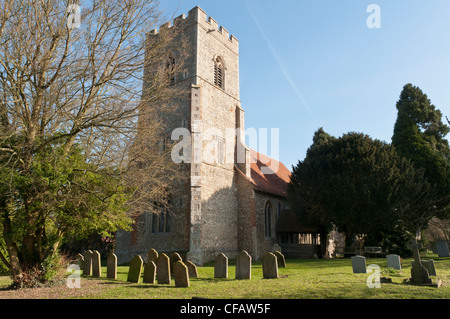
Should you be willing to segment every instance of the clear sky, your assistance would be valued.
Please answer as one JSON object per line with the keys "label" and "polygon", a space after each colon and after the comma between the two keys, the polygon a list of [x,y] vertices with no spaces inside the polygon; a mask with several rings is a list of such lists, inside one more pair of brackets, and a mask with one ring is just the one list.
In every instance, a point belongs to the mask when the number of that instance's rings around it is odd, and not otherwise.
{"label": "clear sky", "polygon": [[[450,0],[431,0],[427,1],[409,0],[321,0],[317,1],[307,0],[161,0],[160,7],[167,16],[178,16],[198,5],[240,41],[240,87],[242,107],[245,111],[246,128],[280,128],[279,158],[289,169],[305,156],[315,131],[322,126],[327,133],[337,137],[351,131],[364,133],[374,138],[390,142],[396,118],[396,104],[403,86],[408,83],[418,86],[428,95],[434,105],[450,118]],[[380,7],[381,28],[371,28],[365,22],[372,13],[366,11],[369,4],[376,4]]]}

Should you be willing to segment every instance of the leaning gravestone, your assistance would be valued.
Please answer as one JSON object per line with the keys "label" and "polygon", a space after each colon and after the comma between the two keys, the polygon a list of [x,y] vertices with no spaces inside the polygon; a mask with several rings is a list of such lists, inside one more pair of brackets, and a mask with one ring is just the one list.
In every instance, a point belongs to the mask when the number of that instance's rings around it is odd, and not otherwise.
{"label": "leaning gravestone", "polygon": [[86,275],[92,275],[92,252],[91,250],[87,250],[84,254],[84,261],[83,274]]}
{"label": "leaning gravestone", "polygon": [[95,251],[92,254],[92,276],[95,277],[100,278],[101,276],[101,258],[100,254],[97,250],[93,250]]}
{"label": "leaning gravestone", "polygon": [[150,249],[147,254],[148,254],[148,261],[152,261],[156,264],[158,257],[158,252],[154,249]]}
{"label": "leaning gravestone", "polygon": [[269,253],[264,254],[261,260],[262,261],[263,277],[265,279],[274,279],[278,278],[278,265],[277,258],[273,253],[267,252]]}
{"label": "leaning gravestone", "polygon": [[[426,268],[429,276],[436,276],[436,270],[434,260],[430,260],[426,261],[427,260],[421,260],[421,262],[422,266]],[[414,260],[412,260],[411,263],[412,267],[417,267]]]}
{"label": "leaning gravestone", "polygon": [[401,270],[401,267],[400,256],[395,254],[390,254],[386,256],[387,260],[387,267],[397,269],[397,270]]}
{"label": "leaning gravestone", "polygon": [[143,263],[142,257],[139,255],[135,255],[137,256],[134,256],[130,263],[128,275],[127,280],[129,282],[139,283],[142,271]]}
{"label": "leaning gravestone", "polygon": [[182,261],[176,261],[173,266],[174,274],[175,286],[178,287],[189,287],[190,285],[189,279],[188,268]]}
{"label": "leaning gravestone", "polygon": [[276,251],[272,253],[277,257],[277,259],[278,267],[282,267],[282,268],[286,267],[285,258],[283,254],[279,251]]}
{"label": "leaning gravestone", "polygon": [[183,261],[181,256],[179,254],[175,252],[170,255],[170,266],[172,276],[173,274],[173,266],[175,262],[179,261]]}
{"label": "leaning gravestone", "polygon": [[190,279],[191,278],[198,278],[198,273],[196,265],[190,261],[188,261],[184,264],[187,266]]}
{"label": "leaning gravestone", "polygon": [[365,257],[361,256],[357,255],[359,256],[352,256],[351,259],[352,263],[353,273],[367,273],[366,265],[366,261]]}
{"label": "leaning gravestone", "polygon": [[436,246],[437,252],[439,257],[449,257],[449,250],[448,245],[446,241],[438,241],[437,243],[436,241]]}
{"label": "leaning gravestone", "polygon": [[81,270],[84,266],[84,257],[83,255],[79,253],[79,255],[78,253],[75,259],[75,264],[79,266]]}
{"label": "leaning gravestone", "polygon": [[251,279],[251,267],[252,259],[250,255],[245,251],[243,251],[237,255],[236,262],[236,271],[235,278],[238,279]]}
{"label": "leaning gravestone", "polygon": [[159,255],[158,260],[156,266],[157,276],[157,280],[159,284],[170,284],[171,282],[170,264],[170,260],[168,256],[166,254],[162,253],[160,254]]}
{"label": "leaning gravestone", "polygon": [[216,256],[214,263],[214,278],[228,278],[228,258],[222,253],[220,253],[220,254]]}
{"label": "leaning gravestone", "polygon": [[117,257],[114,253],[110,253],[107,258],[107,278],[113,279],[117,279]]}
{"label": "leaning gravestone", "polygon": [[156,266],[154,262],[152,261],[148,261],[144,268],[143,282],[146,283],[154,284],[156,281]]}

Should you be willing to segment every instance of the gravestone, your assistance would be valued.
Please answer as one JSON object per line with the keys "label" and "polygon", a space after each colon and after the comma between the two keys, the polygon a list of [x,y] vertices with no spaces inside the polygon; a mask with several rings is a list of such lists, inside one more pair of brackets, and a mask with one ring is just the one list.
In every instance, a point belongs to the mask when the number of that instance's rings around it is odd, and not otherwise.
{"label": "gravestone", "polygon": [[84,257],[83,255],[79,253],[79,255],[78,253],[75,259],[75,264],[79,266],[81,270],[82,268],[83,270],[84,264]]}
{"label": "gravestone", "polygon": [[154,284],[156,281],[156,264],[152,261],[148,261],[144,268],[143,282],[145,283],[149,283]]}
{"label": "gravestone", "polygon": [[101,258],[100,254],[97,250],[94,250],[93,254],[92,252],[92,276],[97,278],[101,277]]}
{"label": "gravestone", "polygon": [[228,278],[228,258],[222,253],[221,253],[216,256],[214,263],[214,278]]}
{"label": "gravestone", "polygon": [[367,273],[366,265],[366,261],[365,257],[357,255],[358,256],[352,256],[351,259],[352,263],[353,273]]}
{"label": "gravestone", "polygon": [[273,253],[267,252],[269,253],[264,254],[262,258],[261,258],[263,273],[263,278],[266,279],[274,279],[278,278],[278,265],[277,258]]}
{"label": "gravestone", "polygon": [[436,241],[436,246],[437,252],[439,257],[449,257],[449,250],[448,245],[446,241],[438,241],[437,243]]}
{"label": "gravestone", "polygon": [[142,257],[139,255],[135,255],[131,261],[130,263],[128,275],[127,280],[128,282],[139,283],[142,272],[143,262]]}
{"label": "gravestone", "polygon": [[110,253],[107,258],[107,278],[113,279],[117,279],[117,257],[114,253]]}
{"label": "gravestone", "polygon": [[87,250],[84,254],[84,261],[83,274],[86,275],[92,275],[92,252],[91,250]]}
{"label": "gravestone", "polygon": [[185,265],[188,267],[188,271],[190,279],[191,278],[198,278],[198,275],[197,266],[193,263],[191,261],[187,261]]}
{"label": "gravestone", "polygon": [[173,266],[175,262],[179,261],[183,261],[181,256],[177,253],[175,252],[170,255],[170,266],[172,276],[173,274]]}
{"label": "gravestone", "polygon": [[158,257],[158,252],[154,249],[150,249],[147,254],[148,256],[148,261],[153,261],[156,265]]}
{"label": "gravestone", "polygon": [[158,258],[156,266],[157,276],[157,280],[159,284],[170,284],[171,282],[170,261],[169,257],[165,254],[161,253]]}
{"label": "gravestone", "polygon": [[243,251],[237,255],[236,262],[236,271],[235,278],[238,279],[251,279],[251,267],[252,259],[250,255],[245,251]]}
{"label": "gravestone", "polygon": [[285,268],[286,267],[285,258],[283,254],[279,251],[276,251],[272,253],[277,257],[278,268],[279,267]]}
{"label": "gravestone", "polygon": [[173,266],[174,273],[175,287],[189,287],[190,285],[189,279],[188,268],[182,261],[176,261]]}
{"label": "gravestone", "polygon": [[387,260],[387,267],[392,268],[399,270],[401,270],[401,265],[400,256],[395,254],[390,254],[386,256]]}
{"label": "gravestone", "polygon": [[[428,272],[429,276],[436,276],[436,270],[434,260],[430,260],[426,261],[427,260],[421,260],[421,262],[422,266],[426,268]],[[412,260],[411,263],[412,267],[417,267],[414,260]]]}
{"label": "gravestone", "polygon": [[429,273],[427,269],[421,262],[421,260],[418,245],[416,241],[417,240],[412,240],[409,247],[412,250],[414,258],[414,264],[412,264],[410,281],[412,284],[421,285],[425,284],[426,285],[432,284],[432,281],[430,277],[429,278]]}

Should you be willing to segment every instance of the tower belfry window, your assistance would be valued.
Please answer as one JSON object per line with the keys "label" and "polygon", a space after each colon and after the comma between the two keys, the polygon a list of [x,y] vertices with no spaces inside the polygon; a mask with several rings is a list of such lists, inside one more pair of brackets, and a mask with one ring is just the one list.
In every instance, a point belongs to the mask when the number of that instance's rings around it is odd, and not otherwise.
{"label": "tower belfry window", "polygon": [[214,61],[214,84],[219,87],[223,89],[224,89],[224,68],[223,63],[220,57],[216,57]]}
{"label": "tower belfry window", "polygon": [[168,76],[168,80],[170,84],[176,83],[175,82],[175,76],[174,74],[176,59],[170,56],[166,63],[166,71]]}

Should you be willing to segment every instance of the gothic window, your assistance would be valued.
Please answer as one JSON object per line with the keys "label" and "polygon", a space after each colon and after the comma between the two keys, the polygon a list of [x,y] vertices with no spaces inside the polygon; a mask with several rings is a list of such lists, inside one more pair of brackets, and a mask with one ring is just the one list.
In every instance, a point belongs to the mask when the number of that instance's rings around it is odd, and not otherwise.
{"label": "gothic window", "polygon": [[224,67],[222,59],[220,57],[216,57],[214,61],[214,84],[219,87],[223,89],[224,89]]}
{"label": "gothic window", "polygon": [[272,233],[271,228],[271,217],[273,209],[270,201],[267,201],[265,207],[265,236],[267,237],[271,237]]}
{"label": "gothic window", "polygon": [[170,212],[169,208],[171,204],[170,201],[167,205],[167,206],[153,202],[155,212],[152,215],[152,225],[151,229],[152,233],[166,233],[170,232]]}
{"label": "gothic window", "polygon": [[175,83],[175,75],[174,75],[176,60],[171,56],[170,56],[167,61],[166,64],[166,70],[168,78],[169,83],[171,84]]}

